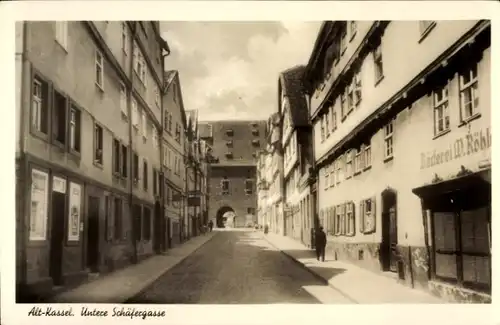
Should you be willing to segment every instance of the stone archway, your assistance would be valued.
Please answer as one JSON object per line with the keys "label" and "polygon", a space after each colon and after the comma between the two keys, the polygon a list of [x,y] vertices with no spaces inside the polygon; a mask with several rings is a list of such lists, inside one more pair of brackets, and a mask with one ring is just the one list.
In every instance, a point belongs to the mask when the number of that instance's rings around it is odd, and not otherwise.
{"label": "stone archway", "polygon": [[231,212],[233,216],[232,215],[233,220],[229,220],[233,225],[235,220],[234,209],[228,206],[224,206],[220,208],[219,208],[216,214],[216,227],[219,228],[225,228],[228,221],[227,218],[232,216],[229,215]]}

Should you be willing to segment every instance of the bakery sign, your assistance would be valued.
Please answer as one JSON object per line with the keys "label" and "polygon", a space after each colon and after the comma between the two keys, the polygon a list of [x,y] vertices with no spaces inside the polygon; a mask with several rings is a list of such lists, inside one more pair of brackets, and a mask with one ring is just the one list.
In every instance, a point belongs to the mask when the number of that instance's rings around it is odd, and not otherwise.
{"label": "bakery sign", "polygon": [[435,149],[436,150],[421,153],[421,169],[425,169],[445,163],[486,150],[491,149],[491,131],[489,127],[475,132],[472,132],[451,142],[446,149],[439,150]]}

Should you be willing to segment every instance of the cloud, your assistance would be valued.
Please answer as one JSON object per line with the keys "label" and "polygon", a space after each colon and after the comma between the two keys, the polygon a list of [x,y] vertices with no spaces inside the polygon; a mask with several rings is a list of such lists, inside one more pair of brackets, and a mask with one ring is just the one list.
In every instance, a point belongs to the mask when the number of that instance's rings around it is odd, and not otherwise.
{"label": "cloud", "polygon": [[186,109],[199,109],[200,120],[240,119],[265,119],[273,112],[277,110],[277,80],[280,72],[298,64],[306,64],[311,52],[320,24],[319,22],[163,22],[162,27],[162,34],[169,44],[172,54],[166,59],[167,69],[174,69],[180,71],[181,85]]}

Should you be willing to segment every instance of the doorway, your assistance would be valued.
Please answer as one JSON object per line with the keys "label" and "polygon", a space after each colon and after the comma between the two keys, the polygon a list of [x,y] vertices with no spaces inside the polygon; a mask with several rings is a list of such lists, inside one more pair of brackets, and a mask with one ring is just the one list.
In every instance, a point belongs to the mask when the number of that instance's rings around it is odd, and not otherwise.
{"label": "doorway", "polygon": [[153,246],[156,253],[160,253],[164,249],[163,245],[164,241],[162,232],[163,228],[162,216],[161,211],[162,210],[159,202],[157,201],[156,200],[154,211],[154,229]]}
{"label": "doorway", "polygon": [[380,252],[381,265],[383,271],[398,272],[398,267],[399,255],[397,250],[398,240],[397,213],[397,193],[392,189],[386,189],[382,194],[382,236]]}
{"label": "doorway", "polygon": [[87,241],[87,266],[91,272],[96,273],[99,271],[99,256],[100,258],[99,249],[99,212],[100,200],[98,197],[88,196],[88,218]]}
{"label": "doorway", "polygon": [[51,204],[52,209],[51,220],[52,220],[51,227],[50,264],[49,272],[55,286],[56,285],[63,285],[62,272],[62,262],[64,242],[65,236],[64,236],[66,209],[66,194],[60,192],[52,191]]}

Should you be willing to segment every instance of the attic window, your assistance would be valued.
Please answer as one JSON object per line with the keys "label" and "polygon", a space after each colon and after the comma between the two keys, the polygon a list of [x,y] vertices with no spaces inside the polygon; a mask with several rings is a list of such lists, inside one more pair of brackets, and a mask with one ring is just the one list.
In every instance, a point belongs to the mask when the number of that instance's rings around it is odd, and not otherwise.
{"label": "attic window", "polygon": [[258,139],[254,139],[253,141],[252,139],[252,145],[257,146],[261,145],[260,144],[260,141]]}
{"label": "attic window", "polygon": [[226,146],[229,147],[233,147],[233,141],[232,140],[228,140],[227,142],[226,140]]}
{"label": "attic window", "polygon": [[234,134],[234,131],[232,129],[228,129],[227,131],[226,129],[226,135],[231,136],[235,135]]}

